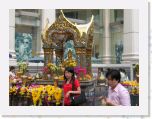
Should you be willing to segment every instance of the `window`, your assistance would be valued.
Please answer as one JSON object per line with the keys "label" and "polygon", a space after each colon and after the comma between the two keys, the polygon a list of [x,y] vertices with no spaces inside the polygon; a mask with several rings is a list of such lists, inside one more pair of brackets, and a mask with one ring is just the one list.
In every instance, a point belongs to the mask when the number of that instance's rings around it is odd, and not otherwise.
{"label": "window", "polygon": [[68,12],[64,13],[66,17],[71,18],[78,19],[78,12]]}
{"label": "window", "polygon": [[123,19],[123,10],[114,10],[114,18],[115,22],[122,21]]}

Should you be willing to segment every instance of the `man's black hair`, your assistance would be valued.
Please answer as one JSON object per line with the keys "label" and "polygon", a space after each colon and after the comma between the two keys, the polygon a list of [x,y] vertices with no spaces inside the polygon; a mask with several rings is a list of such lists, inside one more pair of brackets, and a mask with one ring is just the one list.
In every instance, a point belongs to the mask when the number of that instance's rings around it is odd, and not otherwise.
{"label": "man's black hair", "polygon": [[121,77],[121,76],[119,71],[117,70],[111,69],[113,70],[108,71],[106,74],[106,78],[111,77],[112,80],[114,80],[118,81],[119,84]]}

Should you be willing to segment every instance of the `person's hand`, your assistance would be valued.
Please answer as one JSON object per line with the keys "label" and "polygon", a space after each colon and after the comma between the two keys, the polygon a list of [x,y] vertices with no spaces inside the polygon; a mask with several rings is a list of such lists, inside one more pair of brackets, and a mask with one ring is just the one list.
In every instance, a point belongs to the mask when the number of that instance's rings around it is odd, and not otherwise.
{"label": "person's hand", "polygon": [[98,100],[101,100],[101,104],[104,105],[113,105],[112,101],[108,98],[104,97],[106,96],[102,96],[98,98],[100,99]]}
{"label": "person's hand", "polygon": [[67,99],[70,95],[70,91],[69,90],[66,94]]}
{"label": "person's hand", "polygon": [[113,105],[112,101],[108,98],[105,99],[106,105],[108,105],[112,106]]}
{"label": "person's hand", "polygon": [[102,98],[102,96],[98,97],[99,100],[103,99]]}
{"label": "person's hand", "polygon": [[102,96],[100,96],[99,99],[100,100],[102,105],[105,106],[106,104],[106,97]]}

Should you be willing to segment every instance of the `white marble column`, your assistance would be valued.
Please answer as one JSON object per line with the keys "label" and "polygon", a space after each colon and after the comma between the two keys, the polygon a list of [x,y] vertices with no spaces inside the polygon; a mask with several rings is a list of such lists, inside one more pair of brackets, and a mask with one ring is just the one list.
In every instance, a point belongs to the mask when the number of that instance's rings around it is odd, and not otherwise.
{"label": "white marble column", "polygon": [[9,9],[9,52],[12,56],[13,60],[14,59],[16,58],[15,51],[15,9],[11,9],[10,11]]}
{"label": "white marble column", "polygon": [[103,11],[101,8],[99,11],[99,29],[100,27],[99,32],[99,38],[98,42],[99,50],[99,57],[101,60],[102,62],[103,50],[103,27],[102,29],[103,23]]}
{"label": "white marble column", "polygon": [[9,9],[9,54],[13,55],[11,56],[13,57],[9,59],[9,65],[11,66],[15,66],[17,62],[16,58],[15,45],[15,9],[11,9],[10,11]]}
{"label": "white marble column", "polygon": [[137,10],[131,10],[128,9],[124,10],[124,29],[123,33],[124,31],[123,44],[123,52],[122,63],[135,63],[139,62],[139,11]]}
{"label": "white marble column", "polygon": [[[149,20],[150,26],[149,31],[150,29],[149,33],[150,47],[150,60],[151,58],[150,62],[152,62],[152,26],[151,20],[152,18],[151,19],[152,15],[152,2],[151,0],[151,5],[149,5]],[[152,69],[152,63],[151,64],[151,69]],[[151,70],[151,74],[152,74],[152,70]],[[149,2],[150,2],[150,1],[149,0]]]}
{"label": "white marble column", "polygon": [[110,29],[110,10],[107,9],[103,11],[103,15],[104,19],[103,21],[104,25],[104,29],[103,44],[103,56],[102,60],[104,64],[110,64],[111,62],[111,44]]}
{"label": "white marble column", "polygon": [[[150,68],[151,70],[152,68],[152,22],[151,24],[152,17],[152,1],[150,0],[149,1],[151,4],[149,4],[149,26],[150,24],[149,28],[150,26],[149,31],[150,29],[149,33],[150,47]],[[152,74],[152,69],[150,72],[150,74]],[[151,91],[152,91],[152,90],[151,89]]]}
{"label": "white marble column", "polygon": [[[39,32],[40,34],[45,27],[46,23],[47,18],[49,21],[49,23],[50,25],[54,23],[56,19],[56,10],[54,9],[43,9],[41,12],[41,25],[39,31],[41,32]],[[40,40],[38,40],[37,45],[38,43],[38,47],[40,47],[40,50],[39,51],[41,55],[40,56],[44,57],[43,50],[42,46],[43,48],[43,44],[41,38],[41,36],[40,38],[39,36]]]}

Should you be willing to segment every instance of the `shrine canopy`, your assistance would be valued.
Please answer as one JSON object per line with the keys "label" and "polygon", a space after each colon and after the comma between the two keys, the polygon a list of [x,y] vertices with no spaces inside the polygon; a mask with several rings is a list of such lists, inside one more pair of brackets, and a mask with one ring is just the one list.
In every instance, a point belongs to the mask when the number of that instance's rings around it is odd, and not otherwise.
{"label": "shrine canopy", "polygon": [[59,17],[57,18],[53,24],[49,24],[49,20],[47,18],[46,23],[46,25],[42,32],[41,36],[43,44],[44,56],[44,60],[45,65],[48,63],[52,63],[54,59],[53,60],[53,55],[55,54],[57,62],[56,63],[57,65],[61,64],[65,61],[64,56],[67,49],[64,47],[67,41],[72,40],[74,48],[70,50],[73,54],[73,50],[76,54],[73,58],[76,62],[77,66],[87,67],[87,68],[90,73],[91,69],[91,59],[93,43],[94,25],[94,18],[93,14],[92,16],[89,23],[85,24],[78,24],[71,21],[67,18],[65,16],[62,10],[61,9]]}

